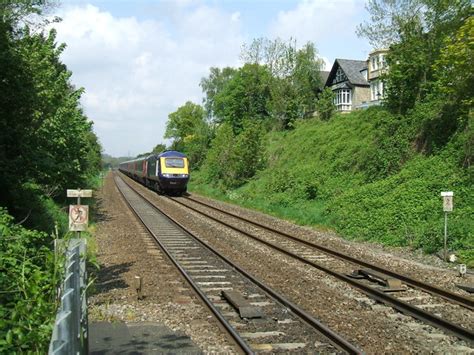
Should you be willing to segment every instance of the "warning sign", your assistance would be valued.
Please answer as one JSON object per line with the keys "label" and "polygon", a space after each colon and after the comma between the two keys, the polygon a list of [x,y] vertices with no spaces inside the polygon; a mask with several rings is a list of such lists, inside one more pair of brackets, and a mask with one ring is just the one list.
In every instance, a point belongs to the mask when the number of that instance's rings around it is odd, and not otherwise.
{"label": "warning sign", "polygon": [[88,205],[69,205],[69,231],[86,231],[88,224]]}

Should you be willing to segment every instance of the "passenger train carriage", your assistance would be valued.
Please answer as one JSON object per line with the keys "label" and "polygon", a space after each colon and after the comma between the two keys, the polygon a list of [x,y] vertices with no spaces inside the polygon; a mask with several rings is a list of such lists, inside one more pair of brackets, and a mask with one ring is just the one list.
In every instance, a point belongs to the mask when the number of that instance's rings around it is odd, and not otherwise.
{"label": "passenger train carriage", "polygon": [[134,179],[160,193],[183,194],[187,189],[187,184],[189,180],[189,166],[187,157],[182,153],[175,151],[166,151],[159,154],[155,154],[129,161],[124,162],[119,165],[119,170]]}

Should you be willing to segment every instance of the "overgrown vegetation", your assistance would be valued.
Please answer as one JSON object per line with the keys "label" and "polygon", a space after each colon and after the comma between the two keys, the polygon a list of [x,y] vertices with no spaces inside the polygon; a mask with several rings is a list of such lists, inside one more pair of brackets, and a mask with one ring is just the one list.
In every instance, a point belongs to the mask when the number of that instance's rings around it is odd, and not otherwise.
{"label": "overgrown vegetation", "polygon": [[65,45],[57,45],[55,31],[44,31],[46,22],[41,13],[50,6],[49,1],[39,0],[23,1],[3,1],[0,6],[0,237],[0,353],[32,352],[41,353],[46,351],[56,310],[55,296],[58,279],[57,270],[59,264],[55,261],[51,235],[57,225],[59,236],[67,231],[67,217],[63,209],[66,188],[91,187],[91,181],[101,169],[100,145],[92,129],[92,124],[82,111],[79,100],[83,90],[74,87],[70,81],[71,73],[59,59]]}
{"label": "overgrown vegetation", "polygon": [[6,353],[29,352],[44,353],[51,336],[52,325],[51,316],[55,313],[56,307],[55,297],[59,276],[56,268],[57,264],[51,251],[52,239],[46,233],[26,229],[13,223],[13,218],[7,214],[5,210],[0,208],[0,316],[0,353]]}

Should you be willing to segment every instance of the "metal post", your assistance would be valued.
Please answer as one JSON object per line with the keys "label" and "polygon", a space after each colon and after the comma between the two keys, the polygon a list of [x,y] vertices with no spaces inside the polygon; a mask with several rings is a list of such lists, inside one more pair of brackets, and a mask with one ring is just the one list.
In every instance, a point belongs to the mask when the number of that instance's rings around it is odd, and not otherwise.
{"label": "metal post", "polygon": [[445,218],[444,235],[444,257],[445,261],[448,261],[447,242],[447,228],[448,216],[448,212],[445,212]]}
{"label": "metal post", "polygon": [[[80,205],[81,204],[81,200],[80,193],[81,189],[79,188],[77,189],[79,193],[78,194],[77,201],[77,205]],[[76,233],[76,238],[80,239],[81,237],[81,233],[82,232],[78,231]]]}

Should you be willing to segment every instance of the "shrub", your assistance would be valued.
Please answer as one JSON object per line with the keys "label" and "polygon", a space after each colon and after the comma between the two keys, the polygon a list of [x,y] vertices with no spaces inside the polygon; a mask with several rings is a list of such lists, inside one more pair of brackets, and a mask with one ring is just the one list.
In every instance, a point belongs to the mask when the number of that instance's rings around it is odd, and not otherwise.
{"label": "shrub", "polygon": [[0,208],[0,291],[0,349],[0,353],[31,352],[45,353],[49,342],[56,308],[55,299],[55,293],[58,277],[55,266],[54,253],[46,245],[51,245],[52,239],[46,233],[28,230],[13,223],[13,219],[4,209]]}
{"label": "shrub", "polygon": [[417,248],[421,248],[428,252],[434,252],[442,246],[444,222],[440,192],[450,190],[455,192],[455,209],[449,216],[449,244],[452,249],[464,250],[472,246],[472,231],[474,227],[472,220],[474,200],[469,188],[470,184],[468,175],[456,166],[456,162],[448,150],[440,155],[429,157],[418,156],[404,166],[400,172],[383,180],[350,189],[328,204],[326,212],[331,215],[333,222],[341,233],[352,238],[383,242],[392,245],[407,245]]}

